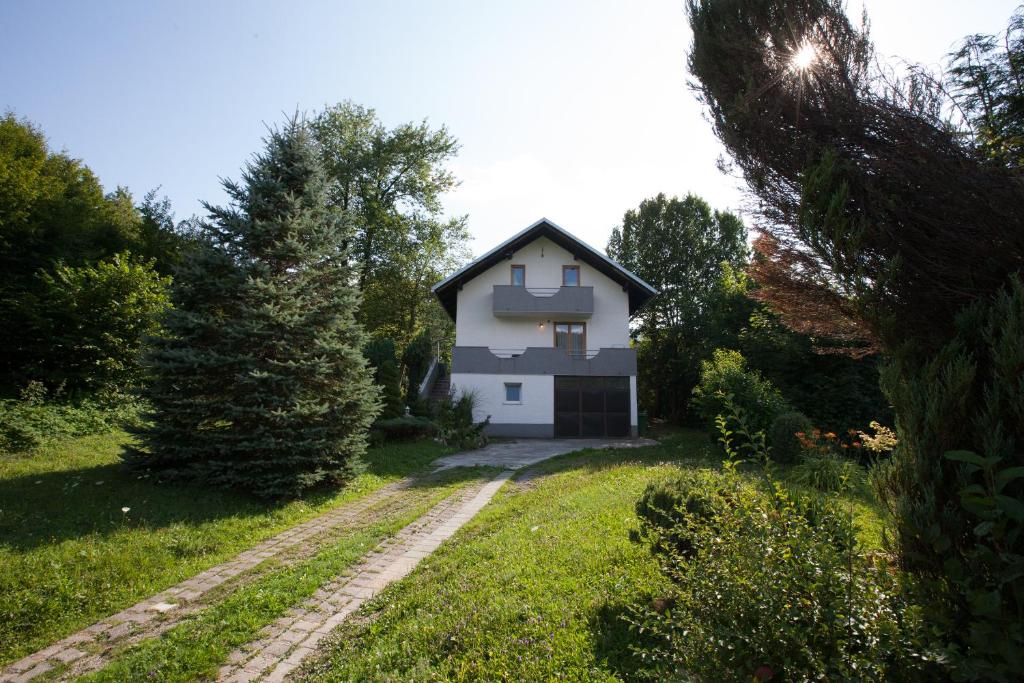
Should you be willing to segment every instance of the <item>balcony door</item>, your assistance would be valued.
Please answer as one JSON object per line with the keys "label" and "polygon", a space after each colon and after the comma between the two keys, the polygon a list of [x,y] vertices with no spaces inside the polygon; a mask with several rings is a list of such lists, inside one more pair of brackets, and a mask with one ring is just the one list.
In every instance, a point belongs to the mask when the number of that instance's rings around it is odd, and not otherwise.
{"label": "balcony door", "polygon": [[586,323],[555,323],[554,328],[554,344],[555,348],[563,349],[569,354],[576,357],[586,357]]}

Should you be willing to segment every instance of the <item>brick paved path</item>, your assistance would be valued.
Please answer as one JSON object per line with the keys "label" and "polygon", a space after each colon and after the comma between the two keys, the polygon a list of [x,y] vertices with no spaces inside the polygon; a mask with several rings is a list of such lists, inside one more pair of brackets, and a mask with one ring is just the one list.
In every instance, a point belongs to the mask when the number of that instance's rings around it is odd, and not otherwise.
{"label": "brick paved path", "polygon": [[309,656],[320,641],[366,601],[389,585],[410,573],[423,558],[428,556],[484,507],[514,472],[507,470],[485,484],[472,486],[442,501],[427,513],[367,554],[349,575],[322,587],[302,605],[264,629],[262,638],[235,651],[229,657],[229,663],[220,670],[219,680],[225,683],[240,683],[260,680],[268,683],[282,681]]}
{"label": "brick paved path", "polygon": [[109,650],[113,645],[156,635],[168,629],[185,615],[199,607],[198,600],[209,592],[257,566],[265,560],[312,541],[314,537],[355,524],[371,508],[413,484],[417,479],[407,478],[387,485],[359,499],[293,527],[241,553],[232,560],[210,568],[193,577],[73,634],[43,649],[10,664],[0,672],[0,683],[19,683],[32,680],[62,664],[72,664],[77,675],[100,668],[107,663],[107,657],[94,651]]}

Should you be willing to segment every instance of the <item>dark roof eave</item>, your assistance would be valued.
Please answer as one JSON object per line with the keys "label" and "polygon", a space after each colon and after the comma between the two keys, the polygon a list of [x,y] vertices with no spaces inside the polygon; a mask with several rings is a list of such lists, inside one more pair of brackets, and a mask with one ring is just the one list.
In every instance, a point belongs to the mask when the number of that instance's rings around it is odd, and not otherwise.
{"label": "dark roof eave", "polygon": [[618,264],[547,219],[541,219],[435,285],[432,290],[449,316],[455,321],[457,313],[457,293],[462,285],[502,260],[509,258],[516,251],[539,237],[547,237],[557,244],[622,286],[629,293],[629,312],[630,318],[658,293],[656,289]]}

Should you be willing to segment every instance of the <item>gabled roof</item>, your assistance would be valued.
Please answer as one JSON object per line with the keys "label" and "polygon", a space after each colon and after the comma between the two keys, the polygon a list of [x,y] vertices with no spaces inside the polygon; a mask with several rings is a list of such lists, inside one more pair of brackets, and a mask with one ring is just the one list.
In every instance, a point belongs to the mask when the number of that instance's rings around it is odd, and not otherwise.
{"label": "gabled roof", "polygon": [[513,253],[540,237],[545,237],[572,254],[575,258],[586,263],[622,286],[629,294],[629,315],[631,316],[658,293],[656,289],[611,259],[546,218],[542,218],[432,287],[432,291],[454,321],[457,313],[457,294],[462,285],[503,260],[511,257]]}

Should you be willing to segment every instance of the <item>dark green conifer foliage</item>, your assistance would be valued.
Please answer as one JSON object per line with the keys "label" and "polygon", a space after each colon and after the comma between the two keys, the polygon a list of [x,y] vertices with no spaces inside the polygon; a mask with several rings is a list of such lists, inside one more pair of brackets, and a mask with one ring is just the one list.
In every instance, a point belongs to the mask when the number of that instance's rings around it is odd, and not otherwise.
{"label": "dark green conifer foliage", "polygon": [[910,345],[894,354],[883,375],[883,383],[896,411],[899,440],[892,459],[877,467],[873,475],[876,491],[890,511],[896,528],[895,547],[903,564],[923,579],[914,586],[958,680],[1017,681],[1024,665],[1024,344],[1024,284],[1015,276],[1003,291],[964,310],[957,318],[956,336],[932,357],[923,356]]}
{"label": "dark green conifer foliage", "polygon": [[201,245],[184,260],[175,278],[173,309],[166,321],[167,335],[157,341],[147,360],[151,378],[146,394],[153,407],[148,424],[138,431],[143,447],[126,452],[126,460],[166,478],[247,490],[265,499],[294,496],[316,485],[342,482],[355,473],[366,444],[366,430],[378,411],[378,393],[361,352],[365,336],[354,316],[360,300],[347,254],[353,229],[343,213],[327,204],[330,187],[305,124],[295,118],[282,129],[270,132],[264,151],[245,166],[242,183],[224,182],[232,203],[227,207],[206,206],[210,218],[203,224]]}
{"label": "dark green conifer foliage", "polygon": [[381,419],[387,419],[401,416],[404,412],[401,390],[401,372],[398,365],[395,341],[386,337],[374,337],[365,346],[363,353],[372,369],[374,382],[380,387],[382,404],[380,415]]}

